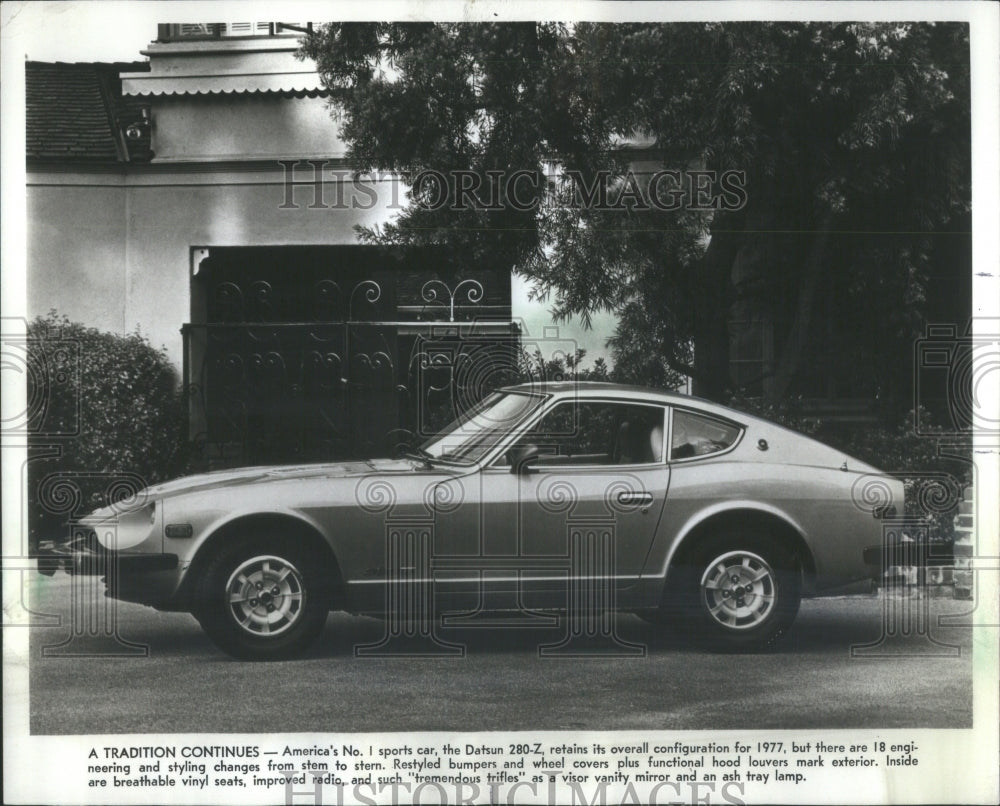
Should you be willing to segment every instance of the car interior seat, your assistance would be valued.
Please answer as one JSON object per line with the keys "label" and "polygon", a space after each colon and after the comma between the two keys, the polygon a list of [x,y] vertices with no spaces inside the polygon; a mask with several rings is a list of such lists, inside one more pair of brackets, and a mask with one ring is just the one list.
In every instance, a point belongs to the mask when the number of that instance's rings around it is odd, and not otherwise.
{"label": "car interior seat", "polygon": [[664,458],[663,455],[663,428],[657,424],[651,430],[649,434],[649,442],[650,452],[649,461],[653,461],[662,462]]}

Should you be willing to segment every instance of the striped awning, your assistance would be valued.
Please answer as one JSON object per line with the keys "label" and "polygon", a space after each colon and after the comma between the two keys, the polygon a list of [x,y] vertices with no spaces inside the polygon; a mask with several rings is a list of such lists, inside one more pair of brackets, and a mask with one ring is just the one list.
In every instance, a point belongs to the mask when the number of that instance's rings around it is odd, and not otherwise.
{"label": "striped awning", "polygon": [[300,73],[279,73],[263,74],[259,73],[212,75],[158,75],[149,73],[139,74],[122,73],[123,96],[173,96],[239,94],[277,94],[298,97],[320,97],[328,94],[315,71],[304,71]]}

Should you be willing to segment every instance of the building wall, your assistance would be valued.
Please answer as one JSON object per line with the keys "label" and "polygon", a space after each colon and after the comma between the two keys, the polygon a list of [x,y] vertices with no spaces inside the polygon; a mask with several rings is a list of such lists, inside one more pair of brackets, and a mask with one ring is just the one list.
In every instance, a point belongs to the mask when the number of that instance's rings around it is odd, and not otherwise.
{"label": "building wall", "polygon": [[[286,170],[276,164],[249,170],[162,170],[135,168],[128,174],[30,172],[28,179],[28,316],[40,315],[53,308],[72,319],[100,329],[125,333],[139,327],[155,347],[163,345],[178,368],[182,361],[181,324],[190,320],[191,248],[221,246],[357,244],[354,225],[371,225],[390,218],[394,190],[388,181],[375,186],[375,194],[368,194],[328,172],[323,185],[324,208],[314,209],[315,189],[313,185],[285,188]],[[312,181],[312,168],[305,166],[290,178]]]}
{"label": "building wall", "polygon": [[263,96],[243,94],[222,96],[182,96],[157,98],[152,105],[154,149],[157,163],[194,160],[205,161],[245,159],[292,159],[322,155],[328,158],[342,158],[347,150],[331,120],[325,99]]}
{"label": "building wall", "polygon": [[127,254],[126,195],[119,176],[97,177],[99,184],[62,186],[63,177],[40,176],[30,180],[27,192],[28,316],[42,315],[52,308],[74,320],[121,333],[131,327],[126,322],[126,276]]}
{"label": "building wall", "polygon": [[[64,172],[29,172],[27,186],[28,223],[28,313],[31,318],[54,308],[71,319],[109,332],[127,333],[139,327],[155,346],[163,346],[179,370],[182,364],[181,324],[191,320],[190,281],[192,247],[274,245],[336,245],[357,243],[354,224],[370,225],[390,218],[393,206],[404,201],[403,187],[385,182],[376,185],[377,200],[372,207],[372,197],[353,189],[349,182],[335,180],[346,175],[346,169],[328,166],[322,188],[322,208],[310,208],[317,200],[312,167],[302,162],[287,178],[307,183],[287,188],[285,169],[276,163],[251,170],[217,167],[213,170],[132,168],[130,173]],[[608,354],[604,343],[615,327],[614,315],[602,312],[593,316],[593,329],[583,329],[576,321],[553,327],[547,300],[529,300],[531,285],[525,278],[512,277],[512,314],[530,338],[558,339],[562,349],[586,348],[589,362]]]}

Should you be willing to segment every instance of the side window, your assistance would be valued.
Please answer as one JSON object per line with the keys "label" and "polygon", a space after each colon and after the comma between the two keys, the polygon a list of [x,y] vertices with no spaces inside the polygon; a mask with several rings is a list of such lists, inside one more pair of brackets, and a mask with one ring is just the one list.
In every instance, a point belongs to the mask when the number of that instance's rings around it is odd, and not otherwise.
{"label": "side window", "polygon": [[558,405],[545,415],[531,431],[523,436],[513,448],[513,452],[522,452],[530,448],[538,448],[539,457],[533,463],[541,467],[549,465],[614,465],[656,463],[663,461],[663,442],[665,409],[657,406],[589,401],[572,401]]}
{"label": "side window", "polygon": [[741,433],[741,429],[736,425],[687,411],[675,409],[673,416],[671,444],[671,458],[675,460],[709,455],[723,451],[733,445]]}

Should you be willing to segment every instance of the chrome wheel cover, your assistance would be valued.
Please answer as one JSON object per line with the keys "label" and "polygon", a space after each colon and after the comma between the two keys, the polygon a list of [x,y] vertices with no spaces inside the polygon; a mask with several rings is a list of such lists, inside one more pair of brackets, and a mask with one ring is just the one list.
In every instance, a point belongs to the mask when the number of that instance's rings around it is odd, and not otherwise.
{"label": "chrome wheel cover", "polygon": [[729,630],[747,630],[758,626],[768,618],[775,606],[777,587],[774,571],[762,557],[749,551],[733,551],[721,555],[710,562],[701,578],[700,586],[704,607],[716,623]]}
{"label": "chrome wheel cover", "polygon": [[292,627],[303,617],[306,597],[305,585],[298,569],[286,559],[270,555],[252,557],[240,564],[229,578],[226,588],[226,605],[228,613],[242,630],[255,637],[270,637],[282,634]]}

